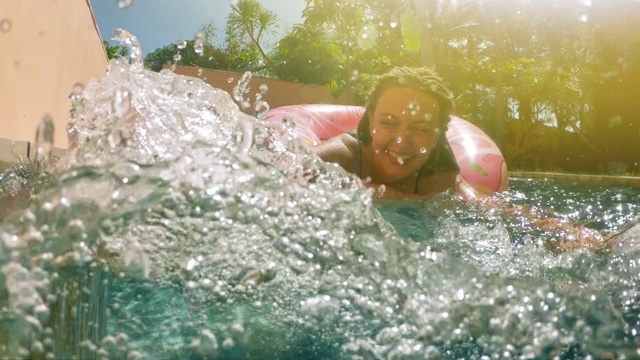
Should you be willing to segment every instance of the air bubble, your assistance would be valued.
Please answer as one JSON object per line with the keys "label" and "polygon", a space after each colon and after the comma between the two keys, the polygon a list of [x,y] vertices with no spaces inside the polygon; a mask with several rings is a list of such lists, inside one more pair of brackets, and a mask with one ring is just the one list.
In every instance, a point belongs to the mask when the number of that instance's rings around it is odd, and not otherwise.
{"label": "air bubble", "polygon": [[403,140],[403,139],[401,136],[397,137],[396,142],[396,143],[401,144]]}
{"label": "air bubble", "polygon": [[184,40],[179,40],[176,44],[178,49],[182,50],[186,48],[187,44],[188,43]]}
{"label": "air bubble", "polygon": [[265,84],[261,84],[259,87],[259,93],[263,95],[265,95],[268,91],[269,89],[267,85]]}
{"label": "air bubble", "polygon": [[176,54],[173,56],[173,60],[176,62],[178,62],[182,60],[182,56],[180,54]]}
{"label": "air bubble", "polygon": [[213,333],[209,329],[205,329],[200,332],[198,337],[191,342],[191,347],[195,353],[201,356],[215,356],[217,353],[218,345],[217,340]]}
{"label": "air bubble", "polygon": [[419,151],[421,154],[425,154],[427,153],[427,149],[425,147],[421,147],[419,150]]}
{"label": "air bubble", "polygon": [[197,73],[198,76],[201,76],[203,72],[202,68],[198,68]]}

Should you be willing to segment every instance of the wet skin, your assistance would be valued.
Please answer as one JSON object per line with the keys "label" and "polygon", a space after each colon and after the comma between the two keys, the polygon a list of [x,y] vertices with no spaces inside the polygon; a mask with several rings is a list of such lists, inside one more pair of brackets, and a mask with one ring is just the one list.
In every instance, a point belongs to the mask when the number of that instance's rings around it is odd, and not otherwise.
{"label": "wet skin", "polygon": [[369,119],[369,124],[371,139],[370,151],[363,151],[363,163],[370,166],[363,166],[363,177],[370,177],[373,183],[385,184],[392,187],[401,192],[413,193],[418,175],[431,153],[441,135],[441,130],[438,126],[439,112],[437,102],[429,95],[408,87],[392,87],[381,95],[373,112]]}

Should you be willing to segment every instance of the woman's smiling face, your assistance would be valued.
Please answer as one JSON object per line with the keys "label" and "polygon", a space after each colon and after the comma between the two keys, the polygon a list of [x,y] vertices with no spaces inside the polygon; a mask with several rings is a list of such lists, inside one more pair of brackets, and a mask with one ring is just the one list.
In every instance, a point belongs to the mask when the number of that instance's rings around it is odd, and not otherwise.
{"label": "woman's smiling face", "polygon": [[372,174],[376,182],[391,184],[402,180],[412,175],[417,174],[428,159],[440,136],[439,119],[440,114],[436,100],[428,94],[409,87],[397,86],[388,89],[380,96],[370,120],[371,143],[373,155]]}

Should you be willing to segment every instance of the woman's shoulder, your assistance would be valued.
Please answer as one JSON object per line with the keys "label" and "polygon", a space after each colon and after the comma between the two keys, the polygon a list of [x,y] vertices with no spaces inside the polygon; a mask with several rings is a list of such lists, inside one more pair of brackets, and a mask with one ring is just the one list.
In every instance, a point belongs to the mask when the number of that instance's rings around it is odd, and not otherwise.
{"label": "woman's shoulder", "polygon": [[343,134],[329,139],[313,147],[313,151],[324,161],[327,162],[336,163],[349,172],[355,173],[357,171],[356,162],[359,161],[360,154],[359,145],[357,138],[350,134]]}

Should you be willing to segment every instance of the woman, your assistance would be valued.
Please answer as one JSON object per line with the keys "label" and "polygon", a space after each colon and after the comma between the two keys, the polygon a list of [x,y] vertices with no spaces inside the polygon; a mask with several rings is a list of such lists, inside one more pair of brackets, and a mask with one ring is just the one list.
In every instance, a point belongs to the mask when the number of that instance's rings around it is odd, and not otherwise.
{"label": "woman", "polygon": [[553,241],[548,244],[550,249],[557,252],[582,247],[598,250],[609,246],[599,232],[584,227],[576,226],[555,218],[543,218],[535,215],[523,207],[505,205],[497,199],[477,191],[460,177],[459,170],[445,134],[453,106],[452,94],[433,71],[425,68],[396,68],[378,79],[367,100],[364,113],[358,125],[357,134],[345,134],[328,140],[313,148],[323,161],[335,163],[364,180],[366,186],[374,188],[376,197],[400,199],[427,199],[436,194],[451,189],[466,201],[488,209],[500,209],[509,216],[526,221],[534,228],[552,232],[555,237],[570,241]]}

